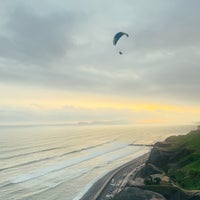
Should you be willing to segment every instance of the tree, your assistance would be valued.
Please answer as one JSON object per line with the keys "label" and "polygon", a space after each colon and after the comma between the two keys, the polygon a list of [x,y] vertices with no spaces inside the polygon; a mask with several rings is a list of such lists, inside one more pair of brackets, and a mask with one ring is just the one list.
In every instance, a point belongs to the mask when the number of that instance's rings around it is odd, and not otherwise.
{"label": "tree", "polygon": [[153,182],[158,185],[159,183],[160,185],[161,179],[159,177],[155,177]]}

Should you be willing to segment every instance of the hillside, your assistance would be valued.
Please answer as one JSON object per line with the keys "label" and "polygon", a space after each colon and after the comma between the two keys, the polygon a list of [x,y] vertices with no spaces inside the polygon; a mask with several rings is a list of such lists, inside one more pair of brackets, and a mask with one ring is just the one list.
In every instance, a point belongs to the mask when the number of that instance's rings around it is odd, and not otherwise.
{"label": "hillside", "polygon": [[126,186],[126,188],[117,195],[116,200],[122,200],[143,199],[147,200],[152,198],[156,199],[179,200],[200,200],[200,130],[194,130],[186,135],[180,136],[172,136],[168,138],[163,142],[159,142],[155,144],[146,163],[144,167],[138,171],[136,177],[130,178]]}
{"label": "hillside", "polygon": [[154,148],[149,158],[148,163],[151,163],[165,171],[165,172],[171,179],[174,183],[181,187],[185,189],[192,190],[200,190],[200,130],[195,130],[197,131],[192,131],[188,134],[183,136],[175,136],[167,138],[164,143],[157,143]]}

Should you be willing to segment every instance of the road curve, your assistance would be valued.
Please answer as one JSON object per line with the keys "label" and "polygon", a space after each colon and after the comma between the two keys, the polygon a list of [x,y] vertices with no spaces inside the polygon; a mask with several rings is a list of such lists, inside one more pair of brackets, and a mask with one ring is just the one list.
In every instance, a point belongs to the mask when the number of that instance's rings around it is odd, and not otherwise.
{"label": "road curve", "polygon": [[[116,193],[119,188],[120,184],[124,181],[123,180],[127,175],[128,174],[136,168],[140,166],[145,163],[149,156],[149,153],[147,153],[115,169],[111,171],[104,176],[96,182],[80,200],[102,200],[107,199],[106,196]],[[115,184],[111,183],[113,182],[114,179]]]}

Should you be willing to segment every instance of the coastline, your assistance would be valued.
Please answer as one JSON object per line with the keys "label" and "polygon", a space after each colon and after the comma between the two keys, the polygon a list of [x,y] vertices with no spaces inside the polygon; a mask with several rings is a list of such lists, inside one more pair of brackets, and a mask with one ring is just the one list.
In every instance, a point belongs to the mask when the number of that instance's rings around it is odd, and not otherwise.
{"label": "coastline", "polygon": [[153,149],[151,150],[149,158],[143,167],[139,170],[137,174],[133,176],[129,175],[130,179],[126,178],[125,182],[126,184],[123,190],[122,190],[116,195],[114,199],[119,200],[126,200],[130,199],[141,200],[153,199],[168,200],[200,200],[200,185],[199,181],[200,169],[200,151],[199,153],[200,145],[200,129],[190,131],[190,132],[185,135],[170,136],[163,141],[155,143]]}
{"label": "coastline", "polygon": [[[152,199],[171,200],[199,200],[200,196],[200,192],[198,183],[199,171],[198,164],[200,160],[199,153],[200,143],[198,142],[200,138],[200,129],[194,130],[185,135],[171,136],[165,139],[164,141],[155,143],[151,151],[130,161],[111,171],[96,182],[80,200],[100,200],[104,199],[107,200],[116,199],[121,200],[133,198],[140,200]],[[184,172],[186,171],[181,171],[181,178],[180,175],[180,171],[185,167],[191,171]],[[190,158],[195,155],[195,160]],[[190,175],[189,182],[186,178]],[[179,169],[179,176],[176,176]],[[184,182],[180,181],[184,180]],[[184,183],[184,185],[180,184]]]}
{"label": "coastline", "polygon": [[143,155],[136,158],[128,162],[109,172],[101,178],[95,182],[92,186],[79,200],[95,200],[112,197],[115,193],[120,191],[123,187],[124,180],[127,175],[131,173],[134,175],[134,173],[136,174],[138,169],[145,164],[145,163],[149,157],[150,152],[148,152]]}

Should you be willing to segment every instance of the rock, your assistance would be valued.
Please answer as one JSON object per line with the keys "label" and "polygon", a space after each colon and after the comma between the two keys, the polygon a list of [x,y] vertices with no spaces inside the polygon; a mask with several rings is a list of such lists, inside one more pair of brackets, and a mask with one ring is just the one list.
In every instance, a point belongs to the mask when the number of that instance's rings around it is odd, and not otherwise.
{"label": "rock", "polygon": [[139,189],[140,188],[131,187],[127,187],[127,188],[118,194],[116,198],[115,196],[115,200],[165,200],[167,199],[162,196],[162,195],[151,191]]}
{"label": "rock", "polygon": [[[163,142],[157,142],[154,146],[150,154],[149,158],[144,166],[137,174],[134,178],[130,180],[125,189],[118,194],[115,200],[179,200],[200,200],[199,179],[199,169],[196,164],[200,162],[199,142],[200,140],[200,131],[192,131],[188,134],[183,136],[173,136],[168,138]],[[153,181],[157,177],[161,179],[161,182],[157,184]],[[146,182],[142,183],[142,180],[146,180],[150,179],[151,177],[151,182]],[[196,166],[195,170],[190,166]],[[184,171],[185,168],[189,169],[191,170]]]}
{"label": "rock", "polygon": [[145,167],[141,169],[139,173],[136,175],[140,177],[145,178],[151,175],[156,174],[162,174],[162,172],[161,171],[154,168],[153,167],[152,165],[147,163]]}

